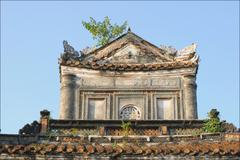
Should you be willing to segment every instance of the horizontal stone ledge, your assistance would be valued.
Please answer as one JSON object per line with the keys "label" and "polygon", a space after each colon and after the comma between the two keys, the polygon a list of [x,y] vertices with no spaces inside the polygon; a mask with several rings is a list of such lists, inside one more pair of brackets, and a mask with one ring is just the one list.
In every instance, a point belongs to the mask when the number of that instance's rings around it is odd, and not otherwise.
{"label": "horizontal stone ledge", "polygon": [[[62,128],[79,128],[83,127],[90,128],[98,127],[102,126],[107,127],[120,127],[122,124],[122,120],[64,120],[50,119],[49,123],[50,128],[52,129],[57,128],[55,129]],[[131,123],[131,127],[145,127],[147,128],[165,126],[176,128],[188,127],[189,128],[195,128],[202,127],[204,121],[202,120],[124,120],[124,122],[129,122]]]}

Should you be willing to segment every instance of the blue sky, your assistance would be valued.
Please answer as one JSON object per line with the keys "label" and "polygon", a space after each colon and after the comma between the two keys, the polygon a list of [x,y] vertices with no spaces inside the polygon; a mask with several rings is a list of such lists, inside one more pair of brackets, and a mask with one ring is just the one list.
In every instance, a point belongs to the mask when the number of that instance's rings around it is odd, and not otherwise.
{"label": "blue sky", "polygon": [[53,118],[58,118],[59,106],[59,89],[60,85],[59,74],[58,57],[63,50],[62,41],[67,40],[77,50],[94,45],[91,35],[82,27],[81,20],[88,20],[90,16],[102,21],[105,16],[109,16],[112,22],[120,24],[127,20],[133,32],[152,43],[159,46],[160,44],[171,45],[179,49],[194,42],[198,43],[198,53],[201,59],[197,78],[198,113],[200,119],[206,118],[207,112],[212,108],[217,108],[220,112],[221,118],[233,123],[239,127],[239,2],[235,1],[227,2],[209,2],[205,1],[197,2],[156,2],[158,1],[150,2],[109,2],[84,2],[72,1],[74,2],[56,1],[48,2],[44,1],[38,2],[15,2],[1,1],[1,111],[1,123],[2,133],[17,133],[19,129],[26,124],[39,119],[39,111],[46,108],[50,110]]}

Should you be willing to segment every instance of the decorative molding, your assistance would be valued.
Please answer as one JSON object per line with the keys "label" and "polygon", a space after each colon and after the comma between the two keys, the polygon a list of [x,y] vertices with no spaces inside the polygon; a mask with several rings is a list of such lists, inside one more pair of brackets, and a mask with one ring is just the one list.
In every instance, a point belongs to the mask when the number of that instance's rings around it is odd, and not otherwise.
{"label": "decorative molding", "polygon": [[157,89],[180,89],[180,77],[161,77],[163,76],[155,77],[147,77],[143,76],[135,77],[104,77],[96,76],[95,78],[89,77],[81,77],[77,83],[78,84],[80,89],[93,89],[91,88],[98,89],[98,88],[105,89],[129,89],[129,87],[132,89],[145,89],[146,87],[150,89],[150,88]]}

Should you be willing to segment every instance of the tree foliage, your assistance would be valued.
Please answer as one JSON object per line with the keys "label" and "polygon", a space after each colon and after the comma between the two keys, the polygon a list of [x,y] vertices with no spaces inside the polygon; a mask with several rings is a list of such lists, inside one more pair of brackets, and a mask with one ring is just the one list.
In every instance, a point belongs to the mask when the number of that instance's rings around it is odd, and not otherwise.
{"label": "tree foliage", "polygon": [[203,129],[206,132],[214,133],[216,132],[220,132],[222,131],[221,124],[219,116],[219,111],[218,113],[217,109],[212,109],[208,114],[208,119],[206,119],[204,124]]}
{"label": "tree foliage", "polygon": [[123,33],[125,30],[126,32],[127,25],[127,21],[126,21],[121,25],[114,24],[113,26],[111,23],[109,17],[106,16],[102,22],[98,22],[94,19],[91,16],[89,22],[82,21],[83,26],[92,34],[93,38],[97,40],[97,46],[101,46],[106,44]]}

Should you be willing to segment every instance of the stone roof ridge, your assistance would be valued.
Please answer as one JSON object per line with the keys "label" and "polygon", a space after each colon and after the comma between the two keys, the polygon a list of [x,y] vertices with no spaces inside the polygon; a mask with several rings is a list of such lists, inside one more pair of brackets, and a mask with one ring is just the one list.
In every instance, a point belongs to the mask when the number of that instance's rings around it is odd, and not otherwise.
{"label": "stone roof ridge", "polygon": [[[69,56],[77,58],[77,57],[86,56],[92,53],[94,53],[102,49],[118,40],[122,38],[137,37],[137,38],[139,41],[143,41],[154,47],[158,48],[158,49],[162,50],[162,52],[168,55],[175,56],[173,57],[178,57],[185,56],[192,53],[196,53],[197,44],[196,43],[192,43],[192,44],[185,47],[179,50],[177,50],[172,46],[160,45],[160,47],[158,47],[151,43],[145,40],[131,31],[130,27],[129,27],[127,32],[116,38],[111,41],[105,45],[98,47],[95,46],[91,47],[88,46],[84,48],[80,51],[79,52],[74,49],[66,40],[63,41],[64,51],[64,52],[61,56],[66,53],[70,55]],[[131,43],[131,40],[130,41]]]}
{"label": "stone roof ridge", "polygon": [[185,47],[179,50],[177,50],[175,58],[176,61],[180,61],[187,60],[191,62],[196,62],[197,64],[199,60],[199,56],[195,53],[197,53],[196,49],[197,51],[197,45],[196,43],[192,43],[192,44]]}
{"label": "stone roof ridge", "polygon": [[150,70],[169,69],[180,68],[197,67],[198,65],[199,57],[196,53],[197,44],[193,43],[187,46],[182,49],[178,50],[171,46],[166,46],[162,45],[158,47],[151,43],[145,40],[131,31],[129,29],[128,31],[110,42],[109,43],[98,48],[96,47],[88,47],[79,52],[75,51],[73,47],[68,44],[67,41],[64,41],[64,54],[62,54],[59,60],[59,64],[62,65],[74,67],[94,69],[97,70],[118,70],[133,71]]}
{"label": "stone roof ridge", "polygon": [[83,53],[81,54],[85,56],[94,51],[99,48],[95,46],[91,47],[88,46],[84,48],[79,52]]}
{"label": "stone roof ridge", "polygon": [[76,51],[68,42],[69,41],[64,40],[63,43],[64,52],[60,55],[59,62],[60,65],[63,61],[72,60],[80,60],[82,56],[81,52]]}
{"label": "stone roof ridge", "polygon": [[143,50],[144,50],[148,52],[155,52],[155,55],[163,58],[170,61],[174,58],[172,57],[174,56],[166,54],[166,51],[147,41],[142,38],[136,34],[131,31],[129,31],[124,34],[113,40],[107,44],[96,49],[92,51],[87,54],[85,59],[92,58],[100,59],[110,56],[113,50],[115,52],[116,50],[126,46],[126,45],[131,44],[138,46]]}
{"label": "stone roof ridge", "polygon": [[196,43],[192,43],[192,44],[185,47],[179,50],[177,50],[176,56],[179,56],[177,57],[186,55],[196,53],[197,45]]}
{"label": "stone roof ridge", "polygon": [[98,50],[100,50],[106,46],[118,40],[119,39],[120,39],[125,36],[129,33],[129,31],[125,33],[114,39],[110,41],[106,44],[102,46],[98,47],[95,46],[91,48],[95,48],[93,49],[89,52],[86,54],[90,54],[96,52]]}
{"label": "stone roof ridge", "polygon": [[99,47],[95,46],[91,47],[88,46],[84,48],[80,51],[84,56],[85,54],[85,56],[94,52],[97,50],[101,50],[100,49],[105,47],[107,45],[123,37],[129,33],[130,31],[131,33],[131,31],[130,27],[129,27],[127,32],[123,34],[118,37],[117,37],[110,41],[105,45]]}
{"label": "stone roof ridge", "polygon": [[98,47],[95,46],[91,47],[88,46],[79,51],[79,52],[74,49],[74,47],[69,44],[67,40],[63,40],[63,45],[64,51],[60,56],[59,60],[59,64],[63,63],[62,62],[62,61],[73,60],[73,59],[78,60],[76,59],[80,60],[84,57],[85,57],[96,51],[113,42],[116,41],[116,40],[121,38],[128,34],[130,32],[127,32],[109,42],[108,44]]}
{"label": "stone roof ridge", "polygon": [[173,58],[184,57],[189,56],[189,54],[195,54],[196,52],[197,45],[196,43],[192,43],[192,44],[187,46],[183,48],[178,50],[172,46],[160,45],[160,47],[157,46],[147,41],[141,37],[131,31],[130,27],[127,32],[122,35],[111,41],[107,44],[98,48],[94,47],[90,48],[89,47],[85,48],[89,51],[85,55],[95,54],[94,55],[98,54],[96,53],[101,50],[115,42],[122,39],[125,39],[129,42],[127,43],[132,43],[133,41],[133,39],[138,41],[140,43],[144,43],[149,45],[157,49],[162,54],[169,59],[169,60]]}
{"label": "stone roof ridge", "polygon": [[[90,54],[96,51],[97,50],[98,50],[104,47],[105,45],[99,47],[98,47],[95,45],[91,47],[87,46],[78,52],[82,53],[81,54],[81,55],[86,56],[89,54]],[[124,36],[130,32],[131,32],[131,31],[130,27],[129,27],[127,32],[112,40],[106,44],[107,45]]]}

